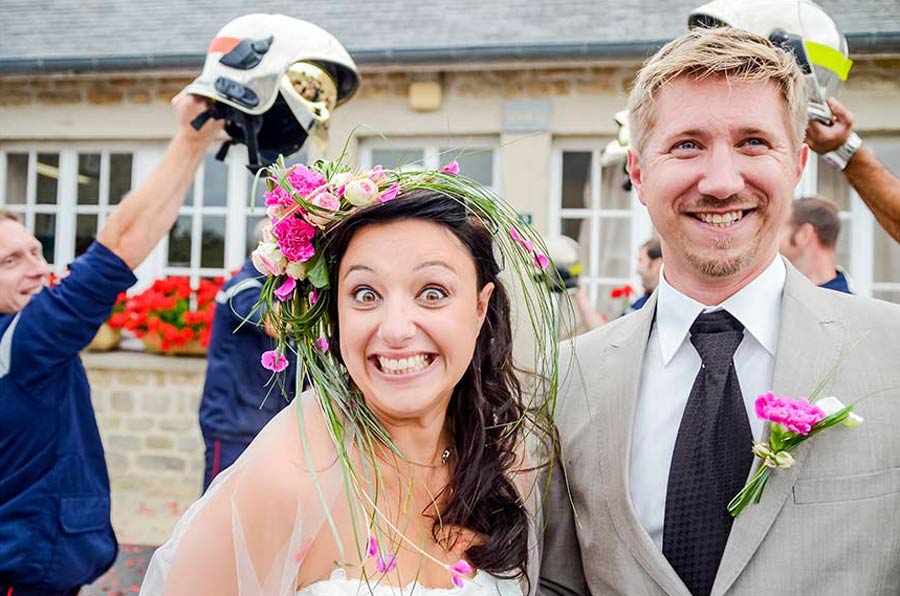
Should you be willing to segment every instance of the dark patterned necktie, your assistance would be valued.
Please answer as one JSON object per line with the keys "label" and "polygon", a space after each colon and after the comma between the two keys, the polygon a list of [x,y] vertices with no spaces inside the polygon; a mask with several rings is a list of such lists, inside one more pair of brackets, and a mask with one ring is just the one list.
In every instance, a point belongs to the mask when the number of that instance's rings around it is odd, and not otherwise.
{"label": "dark patterned necktie", "polygon": [[723,309],[700,315],[690,328],[690,340],[701,357],[702,364],[693,384],[678,431],[668,479],[663,536],[663,553],[693,596],[709,596],[733,522],[726,505],[741,489],[746,482],[752,462],[752,435],[733,359],[734,354],[743,338],[743,325]]}

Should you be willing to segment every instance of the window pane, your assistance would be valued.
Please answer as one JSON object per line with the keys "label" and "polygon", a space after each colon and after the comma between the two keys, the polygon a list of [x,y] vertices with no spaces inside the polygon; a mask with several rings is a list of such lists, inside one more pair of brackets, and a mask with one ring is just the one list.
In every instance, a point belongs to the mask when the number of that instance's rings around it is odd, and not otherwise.
{"label": "window pane", "polygon": [[256,237],[256,228],[259,222],[263,221],[266,218],[261,218],[256,215],[247,215],[245,232],[245,257],[249,257],[250,253],[258,246],[258,240]]}
{"label": "window pane", "polygon": [[217,160],[214,155],[208,155],[205,160],[204,165],[204,187],[203,206],[226,206],[227,202],[228,167],[225,163]]}
{"label": "window pane", "polygon": [[226,220],[225,216],[215,216],[205,215],[202,220],[201,257],[201,267],[218,268],[224,267],[225,239]]}
{"label": "window pane", "polygon": [[195,188],[192,182],[186,197],[186,199],[184,202],[184,206],[192,206],[194,203],[194,196]]}
{"label": "window pane", "polygon": [[850,211],[850,186],[842,172],[831,166],[819,156],[817,166],[817,183],[818,195],[835,203],[841,211]]}
{"label": "window pane", "polygon": [[836,249],[836,264],[844,268],[849,271],[850,267],[850,239],[852,232],[849,219],[841,219],[841,227],[838,238]]}
{"label": "window pane", "polygon": [[631,205],[631,192],[626,187],[630,189],[629,178],[624,169],[624,164],[617,163],[608,167],[602,169],[602,184],[600,200],[600,207],[603,209],[630,209]]}
{"label": "window pane", "polygon": [[59,155],[46,153],[44,154],[38,154],[37,173],[37,183],[36,202],[39,204],[55,204],[57,200],[57,193],[59,173]]}
{"label": "window pane", "polygon": [[5,204],[9,205],[14,204],[24,204],[26,201],[27,177],[28,157],[28,153],[11,153],[7,155],[6,172]]}
{"label": "window pane", "polygon": [[54,258],[56,232],[55,228],[56,222],[56,214],[35,214],[35,222],[34,235],[43,244],[43,256],[48,263],[54,263]]}
{"label": "window pane", "polygon": [[571,238],[577,242],[579,247],[580,260],[584,268],[584,275],[590,271],[589,263],[590,257],[590,219],[569,219],[565,218],[561,220],[561,229],[562,235]]}
{"label": "window pane", "polygon": [[126,153],[110,154],[109,205],[118,205],[131,188],[132,184],[132,155]]}
{"label": "window pane", "polygon": [[599,225],[599,277],[615,277],[628,278],[633,268],[630,252],[630,219],[624,218],[607,219],[602,218]]}
{"label": "window pane", "polygon": [[900,244],[896,243],[877,223],[874,226],[874,251],[873,249],[874,260],[873,281],[876,283],[900,283]]}
{"label": "window pane", "polygon": [[873,290],[873,297],[875,298],[900,304],[900,290]]}
{"label": "window pane", "polygon": [[169,233],[168,254],[168,265],[186,267],[190,266],[191,256],[191,234],[192,216],[179,216]]}
{"label": "window pane", "polygon": [[82,205],[97,205],[99,202],[99,188],[100,166],[101,158],[100,154],[78,154],[78,163],[77,198],[77,204]]}
{"label": "window pane", "polygon": [[83,253],[94,240],[97,232],[97,215],[78,214],[76,218],[75,256],[77,256]]}
{"label": "window pane", "polygon": [[424,151],[421,149],[407,148],[400,148],[396,149],[373,149],[372,154],[372,165],[382,165],[384,169],[395,169],[403,167],[406,169],[422,169],[424,166]]}
{"label": "window pane", "polygon": [[494,182],[493,166],[494,156],[494,150],[457,148],[447,149],[439,149],[440,155],[440,164],[445,165],[454,160],[458,161],[460,168],[460,173],[485,185],[492,186]]}
{"label": "window pane", "polygon": [[564,151],[562,155],[562,208],[586,208],[590,206],[590,171],[592,160],[592,152],[584,152]]}

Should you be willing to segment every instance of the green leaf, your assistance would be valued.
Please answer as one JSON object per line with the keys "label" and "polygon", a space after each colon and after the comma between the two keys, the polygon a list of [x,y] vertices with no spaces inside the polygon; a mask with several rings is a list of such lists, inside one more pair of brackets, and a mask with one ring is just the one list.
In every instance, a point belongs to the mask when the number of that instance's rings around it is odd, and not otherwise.
{"label": "green leaf", "polygon": [[327,264],[326,265],[326,260],[322,255],[322,253],[317,253],[312,260],[307,273],[308,280],[317,288],[327,288],[329,284]]}

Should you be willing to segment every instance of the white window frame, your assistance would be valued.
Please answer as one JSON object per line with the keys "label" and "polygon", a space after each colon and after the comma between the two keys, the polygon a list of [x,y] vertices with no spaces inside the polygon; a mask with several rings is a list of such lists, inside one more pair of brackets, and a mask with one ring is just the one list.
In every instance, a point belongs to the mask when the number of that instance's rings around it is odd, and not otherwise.
{"label": "white window frame", "polygon": [[[5,191],[7,154],[28,154],[28,165],[25,204],[6,204],[5,198],[0,204],[14,212],[22,214],[24,223],[29,230],[33,230],[36,214],[51,214],[56,216],[54,253],[52,267],[54,273],[61,274],[75,256],[76,216],[82,214],[94,214],[98,216],[98,231],[102,226],[110,210],[108,203],[109,180],[109,155],[115,153],[127,153],[132,155],[132,187],[141,174],[140,155],[147,150],[146,144],[112,142],[108,143],[84,142],[62,143],[26,143],[14,142],[0,144],[0,187]],[[78,154],[100,153],[101,157],[100,186],[97,205],[77,205]],[[59,173],[57,181],[57,195],[55,204],[36,204],[37,180],[37,154],[59,154]]]}
{"label": "white window frame", "polygon": [[[586,286],[591,304],[598,304],[600,285],[621,285],[628,284],[635,288],[641,288],[641,280],[633,270],[629,277],[615,277],[601,276],[599,269],[600,263],[601,219],[628,219],[630,223],[630,237],[629,258],[631,263],[636,263],[641,245],[655,233],[646,209],[637,198],[636,191],[631,191],[630,209],[600,209],[602,188],[600,158],[609,138],[592,139],[557,139],[553,141],[551,153],[551,173],[550,177],[548,234],[552,237],[562,234],[562,219],[581,218],[589,220],[591,244],[588,248],[588,268],[581,277]],[[591,152],[590,206],[583,208],[562,208],[563,156],[564,152]]]}
{"label": "white window frame", "polygon": [[422,168],[431,170],[439,168],[456,158],[455,154],[449,154],[441,155],[440,148],[449,146],[461,148],[465,152],[484,150],[492,150],[492,181],[489,186],[496,194],[501,194],[500,155],[499,137],[485,136],[457,136],[444,138],[429,136],[396,137],[388,139],[373,137],[360,138],[359,143],[359,164],[362,169],[368,169],[374,166],[372,155],[373,150],[392,150],[421,149],[423,153]]}

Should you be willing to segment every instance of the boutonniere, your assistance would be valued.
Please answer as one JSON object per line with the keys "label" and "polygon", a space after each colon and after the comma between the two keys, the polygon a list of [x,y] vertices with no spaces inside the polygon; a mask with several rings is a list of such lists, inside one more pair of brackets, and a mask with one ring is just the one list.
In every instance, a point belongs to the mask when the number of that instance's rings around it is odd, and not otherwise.
{"label": "boutonniere", "polygon": [[[759,502],[766,484],[773,470],[792,467],[794,459],[790,452],[798,445],[809,438],[827,429],[842,423],[848,427],[855,427],[863,422],[863,418],[852,413],[853,405],[846,406],[834,396],[817,399],[778,397],[772,391],[758,397],[755,403],[756,413],[758,417],[771,423],[768,442],[754,442],[753,453],[762,460],[762,464],[752,478],[728,505],[728,512],[735,518],[748,504]],[[825,384],[821,383],[814,394],[818,393]]]}

